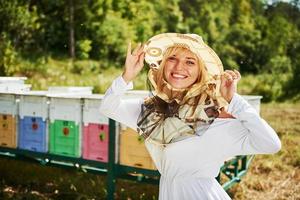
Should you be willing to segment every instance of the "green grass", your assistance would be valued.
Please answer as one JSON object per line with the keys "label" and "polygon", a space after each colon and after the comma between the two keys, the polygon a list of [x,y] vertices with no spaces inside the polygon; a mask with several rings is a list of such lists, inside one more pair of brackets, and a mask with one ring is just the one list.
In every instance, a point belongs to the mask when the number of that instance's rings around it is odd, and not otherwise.
{"label": "green grass", "polygon": [[[105,199],[106,193],[106,176],[90,174],[74,170],[68,170],[60,168],[44,166],[37,164],[16,160],[11,160],[1,157],[0,160],[1,165],[0,166],[1,173],[0,184],[0,199],[79,199],[83,200],[86,199]],[[154,185],[145,184],[141,185],[132,181],[118,179],[117,181],[116,196],[115,194],[116,199],[157,199],[158,187]]]}
{"label": "green grass", "polygon": [[[30,63],[30,61],[23,61],[24,69],[19,72],[15,75],[22,76],[27,76],[29,80],[25,83],[31,84],[33,90],[47,90],[49,86],[93,86],[93,93],[104,93],[111,83],[117,76],[121,75],[123,70],[122,67],[118,67],[112,66],[108,68],[103,68],[99,62],[91,60],[81,61],[76,61],[72,64],[71,60],[65,59],[55,59],[48,57],[46,61],[39,63],[44,67],[40,67],[38,63]],[[146,73],[144,70],[134,81],[134,85],[135,89],[147,89],[146,84]]]}
{"label": "green grass", "polygon": [[[104,93],[114,79],[118,76],[122,74],[123,66],[118,66],[112,65],[108,67],[107,64],[103,65],[102,66],[101,61],[89,60],[77,60],[72,63],[70,59],[62,58],[53,58],[49,56],[33,59],[21,60],[19,65],[15,67],[16,69],[15,75],[28,77],[27,83],[31,84],[33,90],[47,90],[49,86],[91,86],[94,88],[93,93]],[[282,95],[283,85],[287,80],[288,76],[286,74],[279,77],[275,77],[269,74],[260,74],[256,75],[244,75],[238,85],[238,92],[241,94],[262,95],[264,96],[263,101],[271,101],[278,98]],[[134,81],[134,88],[145,90],[147,89],[146,81],[148,68],[146,65],[145,68],[141,73]],[[300,99],[299,96],[295,96],[294,100]]]}

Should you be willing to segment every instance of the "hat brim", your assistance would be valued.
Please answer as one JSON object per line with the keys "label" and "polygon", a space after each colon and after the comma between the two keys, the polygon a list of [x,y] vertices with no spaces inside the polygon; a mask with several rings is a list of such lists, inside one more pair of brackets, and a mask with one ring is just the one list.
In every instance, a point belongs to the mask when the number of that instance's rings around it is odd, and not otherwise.
{"label": "hat brim", "polygon": [[149,39],[145,46],[145,60],[150,66],[155,68],[159,68],[159,64],[163,57],[166,50],[171,47],[175,46],[182,47],[188,49],[196,55],[204,64],[206,68],[208,73],[212,76],[216,75],[220,75],[223,71],[223,67],[222,63],[220,59],[217,55],[209,46],[205,44],[200,36],[195,34],[191,34],[169,33],[164,33],[155,36]]}

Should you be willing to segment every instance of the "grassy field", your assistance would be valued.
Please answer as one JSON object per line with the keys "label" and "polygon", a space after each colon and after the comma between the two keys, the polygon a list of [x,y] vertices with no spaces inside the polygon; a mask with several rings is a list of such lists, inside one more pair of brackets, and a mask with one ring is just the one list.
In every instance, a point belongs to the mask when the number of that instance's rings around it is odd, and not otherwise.
{"label": "grassy field", "polygon": [[[103,67],[99,61],[91,60],[86,60],[76,61],[73,63],[68,59],[61,59],[49,57],[42,59],[38,59],[34,61],[23,60],[19,72],[14,75],[29,77],[27,83],[32,85],[32,90],[47,90],[49,86],[93,86],[93,93],[104,93],[114,79],[123,72],[122,66]],[[239,83],[238,90],[239,94],[264,95],[263,101],[268,102],[279,97],[284,89],[282,84],[287,78],[285,74],[279,76],[280,78],[276,77],[271,74],[264,74],[251,75],[251,74],[246,75],[242,74],[242,78]],[[145,66],[144,69],[134,81],[134,89],[143,90],[147,90],[146,78],[149,67]],[[300,94],[288,99],[290,102],[295,101],[300,101]]]}
{"label": "grassy field", "polygon": [[[93,93],[104,93],[114,79],[122,73],[122,67],[118,67],[102,68],[99,62],[91,60],[81,61],[76,61],[72,65],[70,60],[64,59],[56,59],[48,58],[45,63],[29,62],[23,62],[24,68],[28,69],[27,65],[33,65],[32,70],[34,71],[25,70],[18,74],[18,76],[24,76],[28,77],[28,81],[25,83],[31,84],[33,90],[47,90],[49,86],[93,86]],[[146,89],[146,70],[144,70],[138,78],[134,81],[135,89]],[[43,67],[39,67],[41,64]]]}
{"label": "grassy field", "polygon": [[[242,200],[261,200],[266,199],[275,200],[281,200],[286,199],[293,200],[300,199],[300,104],[262,104],[262,116],[275,128],[281,139],[282,143],[282,150],[278,153],[274,155],[257,155],[252,162],[249,170],[247,174],[240,183],[231,188],[229,192],[233,199]],[[106,177],[97,175],[87,174],[82,172],[38,165],[21,161],[11,160],[0,158],[0,199],[85,199],[104,199],[106,192]],[[142,184],[118,179],[117,186],[116,199],[124,199],[128,200],[135,199],[157,199],[158,191],[158,187],[154,185]]]}
{"label": "grassy field", "polygon": [[300,104],[272,104],[262,104],[262,117],[266,119],[277,132],[281,138],[282,144],[282,150],[278,153],[274,155],[256,155],[251,165],[249,171],[240,184],[237,185],[230,190],[233,195],[234,199],[244,200],[257,199],[271,199],[282,200],[286,199],[293,200],[300,199]]}

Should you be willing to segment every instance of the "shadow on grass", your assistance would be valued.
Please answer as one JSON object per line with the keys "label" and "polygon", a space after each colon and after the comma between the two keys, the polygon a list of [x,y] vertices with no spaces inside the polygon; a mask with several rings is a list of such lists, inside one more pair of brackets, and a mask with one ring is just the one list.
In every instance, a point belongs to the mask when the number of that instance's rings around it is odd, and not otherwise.
{"label": "shadow on grass", "polygon": [[[28,163],[23,161],[7,159],[7,158],[0,157],[0,199],[59,199],[82,200],[89,199],[93,199],[97,200],[106,199],[106,176],[90,174],[75,170],[68,170],[55,167],[45,166],[33,163]],[[138,183],[131,181],[118,179],[116,189],[115,199],[157,199],[158,193],[158,186]]]}

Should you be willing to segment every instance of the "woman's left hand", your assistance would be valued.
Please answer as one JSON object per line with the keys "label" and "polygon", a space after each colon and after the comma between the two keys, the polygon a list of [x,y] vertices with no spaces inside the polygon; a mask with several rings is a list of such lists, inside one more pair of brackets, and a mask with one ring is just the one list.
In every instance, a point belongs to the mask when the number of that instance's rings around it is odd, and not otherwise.
{"label": "woman's left hand", "polygon": [[221,81],[220,92],[221,94],[225,99],[229,104],[231,100],[232,99],[234,94],[237,90],[237,84],[241,77],[240,73],[236,70],[225,70],[223,74],[221,76]]}

